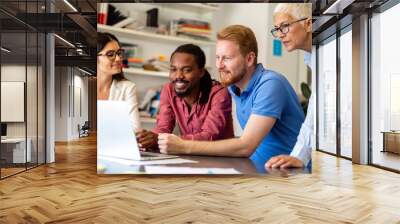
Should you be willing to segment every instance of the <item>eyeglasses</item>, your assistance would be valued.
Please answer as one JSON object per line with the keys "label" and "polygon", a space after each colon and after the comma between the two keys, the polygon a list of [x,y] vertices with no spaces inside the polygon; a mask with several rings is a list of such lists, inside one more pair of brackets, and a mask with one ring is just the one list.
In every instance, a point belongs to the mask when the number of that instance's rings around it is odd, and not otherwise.
{"label": "eyeglasses", "polygon": [[270,31],[272,35],[274,38],[278,38],[279,37],[278,35],[278,31],[279,31],[284,34],[287,34],[289,32],[289,28],[292,24],[302,21],[306,20],[308,18],[301,18],[301,19],[293,21],[294,22],[287,23],[283,23],[278,27],[275,28]]}
{"label": "eyeglasses", "polygon": [[116,50],[112,50],[105,52],[107,53],[101,54],[97,54],[97,56],[105,56],[110,60],[115,60],[115,59],[117,55],[121,58],[123,58],[124,54],[124,50],[122,49],[117,49],[119,50],[114,51]]}

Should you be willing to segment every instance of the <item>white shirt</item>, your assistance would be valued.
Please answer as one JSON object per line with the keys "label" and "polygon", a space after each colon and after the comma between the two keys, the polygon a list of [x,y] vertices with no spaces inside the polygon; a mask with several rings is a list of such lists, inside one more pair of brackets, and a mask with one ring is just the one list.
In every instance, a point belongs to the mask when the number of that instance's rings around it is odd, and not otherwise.
{"label": "white shirt", "polygon": [[110,90],[109,100],[121,101],[125,101],[128,102],[129,112],[130,118],[131,116],[131,121],[133,128],[135,132],[139,130],[140,128],[139,112],[138,107],[138,102],[137,98],[136,87],[134,83],[128,80],[120,80],[122,81],[113,80],[111,85]]}
{"label": "white shirt", "polygon": [[[314,127],[314,113],[315,95],[313,90],[310,97],[309,104],[307,110],[307,114],[305,119],[302,125],[298,136],[297,141],[290,155],[291,156],[295,157],[303,162],[304,166],[307,166],[309,161],[311,160],[312,144],[312,138]],[[306,52],[304,56],[304,60],[305,64],[311,68],[311,53]]]}

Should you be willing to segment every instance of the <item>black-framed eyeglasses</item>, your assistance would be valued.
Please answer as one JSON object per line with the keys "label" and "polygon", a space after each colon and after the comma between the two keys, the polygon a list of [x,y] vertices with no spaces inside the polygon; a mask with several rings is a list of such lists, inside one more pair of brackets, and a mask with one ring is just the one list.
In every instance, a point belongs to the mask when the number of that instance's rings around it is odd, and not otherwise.
{"label": "black-framed eyeglasses", "polygon": [[270,31],[272,35],[274,38],[278,38],[279,37],[278,35],[278,31],[279,31],[284,34],[287,34],[289,32],[289,28],[292,24],[302,21],[306,20],[308,18],[301,18],[301,19],[293,21],[289,23],[283,23],[278,27],[275,28]]}
{"label": "black-framed eyeglasses", "polygon": [[110,60],[115,60],[115,59],[117,55],[121,58],[123,58],[124,54],[124,50],[123,49],[120,49],[116,50],[112,50],[108,51],[103,54],[97,54],[97,56],[105,56]]}

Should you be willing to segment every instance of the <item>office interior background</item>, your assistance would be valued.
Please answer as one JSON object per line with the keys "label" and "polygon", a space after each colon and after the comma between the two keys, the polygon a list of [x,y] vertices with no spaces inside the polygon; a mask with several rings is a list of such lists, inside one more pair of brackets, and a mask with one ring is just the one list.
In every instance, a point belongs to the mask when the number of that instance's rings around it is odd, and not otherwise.
{"label": "office interior background", "polygon": [[[316,58],[317,88],[317,108],[316,149],[337,156],[351,160],[356,163],[367,164],[398,172],[400,168],[399,145],[399,101],[395,99],[399,94],[399,68],[394,61],[394,54],[400,47],[393,39],[397,34],[392,28],[394,22],[399,20],[400,5],[393,1],[378,1],[374,2],[337,4],[337,9],[344,12],[339,16],[329,15],[332,11],[325,11],[313,24],[313,36],[314,54]],[[323,1],[315,6],[324,7]]]}
{"label": "office interior background", "polygon": [[[171,223],[198,221],[206,223],[213,220],[225,223],[274,222],[296,222],[397,223],[400,219],[398,198],[400,163],[399,147],[400,105],[397,97],[400,91],[400,74],[395,52],[400,51],[395,24],[400,20],[400,4],[393,0],[344,1],[340,0],[312,0],[313,8],[313,76],[305,69],[302,52],[288,53],[282,48],[282,56],[274,56],[272,49],[274,41],[270,34],[273,7],[258,3],[205,5],[200,3],[167,4],[151,3],[165,19],[175,14],[210,21],[213,35],[223,23],[245,23],[253,25],[260,47],[260,61],[268,67],[285,74],[300,96],[300,83],[305,82],[317,93],[315,143],[313,173],[304,176],[283,174],[260,177],[211,178],[194,176],[153,178],[125,176],[104,177],[96,174],[96,59],[95,30],[115,32],[126,43],[137,39],[143,49],[140,56],[145,59],[170,52],[180,43],[179,38],[162,36],[103,25],[97,25],[98,2],[90,0],[1,0],[0,5],[0,42],[1,120],[2,138],[0,148],[0,218],[9,223],[28,222],[70,221],[76,223],[89,219],[105,223],[125,221]],[[148,87],[167,81],[167,73],[127,68],[127,77],[141,85],[140,98],[144,95]],[[207,53],[209,67],[215,76],[212,41],[193,41],[201,45]],[[138,15],[144,15],[149,6],[141,3],[136,6],[116,7],[124,13],[131,9],[142,11]],[[149,127],[154,126],[154,118],[143,117],[142,122]],[[157,52],[148,50],[153,44],[157,46]],[[288,60],[294,66],[285,66]]]}
{"label": "office interior background", "polygon": [[91,131],[95,131],[96,97],[96,83],[95,79],[96,67],[96,5],[96,1],[76,1],[73,6],[62,1],[46,1],[1,1],[0,5],[1,73],[1,134],[2,138],[0,148],[0,177],[3,178],[32,168],[42,164],[55,162],[54,142],[67,141],[79,138],[79,130],[86,124],[90,124]]}
{"label": "office interior background", "polygon": [[[137,28],[145,26],[146,11],[155,8],[159,11],[159,23],[165,27],[174,19],[185,18],[203,20],[211,25],[211,38],[224,25],[237,23],[249,26],[254,30],[259,44],[259,61],[268,68],[284,74],[301,97],[301,83],[306,83],[317,92],[315,146],[317,150],[364,164],[368,164],[396,171],[400,171],[399,154],[400,105],[396,97],[400,91],[399,77],[394,54],[399,47],[394,40],[393,27],[398,18],[399,6],[391,1],[339,4],[340,14],[320,11],[333,3],[318,0],[313,5],[313,70],[316,75],[311,76],[303,62],[303,52],[287,53],[283,48],[278,56],[274,50],[274,40],[267,28],[272,26],[272,13],[275,5],[268,3],[249,4],[245,3],[228,3],[207,5],[186,3],[180,4],[164,3],[110,3],[122,15],[135,21],[123,28],[105,24],[97,24],[97,31],[114,33],[129,50],[133,48],[140,60],[161,57],[168,59],[170,53],[179,45],[184,43],[185,39],[173,36],[162,36]],[[96,117],[95,36],[97,13],[103,3],[92,1],[72,1],[68,4],[62,1],[2,1],[1,6],[1,103],[2,142],[1,146],[1,178],[29,169],[38,165],[55,161],[54,142],[63,142],[79,139],[81,127],[89,127],[91,132],[96,132]],[[125,70],[126,77],[138,84],[139,100],[143,99],[149,88],[156,89],[169,80],[167,71],[151,71],[130,67]],[[207,66],[214,78],[218,79],[214,61],[215,41],[192,39],[193,43],[200,45],[207,54]],[[155,125],[155,117],[142,116],[141,120],[144,127],[150,129]],[[235,121],[235,134],[240,136],[240,128]],[[355,85],[363,92],[357,93],[352,90]],[[359,119],[360,124],[353,126],[354,119]],[[363,12],[368,18],[356,17]],[[353,111],[354,106],[363,107]],[[358,142],[353,148],[353,140]],[[249,16],[248,11],[254,12]],[[354,21],[358,27],[354,28]]]}

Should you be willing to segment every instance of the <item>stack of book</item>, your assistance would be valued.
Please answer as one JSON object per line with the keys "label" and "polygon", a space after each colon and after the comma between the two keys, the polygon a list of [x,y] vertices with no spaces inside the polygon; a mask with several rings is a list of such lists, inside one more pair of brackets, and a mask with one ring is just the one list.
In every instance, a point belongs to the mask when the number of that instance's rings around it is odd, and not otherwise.
{"label": "stack of book", "polygon": [[124,49],[124,60],[123,62],[125,69],[126,67],[143,68],[144,61],[145,60],[137,55],[139,55],[138,50],[139,52],[139,46],[135,44],[122,43],[121,48]]}
{"label": "stack of book", "polygon": [[141,68],[143,68],[144,62],[145,61],[141,58],[137,58],[133,57],[131,58],[127,58],[127,66],[125,67]]}
{"label": "stack of book", "polygon": [[151,63],[155,66],[154,67],[158,69],[158,71],[167,72],[169,72],[170,68],[170,66],[169,62],[165,61],[161,61],[158,60],[154,61]]}
{"label": "stack of book", "polygon": [[148,60],[144,67],[145,70],[159,71],[164,72],[169,72],[170,66],[170,65],[169,61],[167,61],[165,56],[161,55],[157,56],[159,57],[152,58]]}
{"label": "stack of book", "polygon": [[194,38],[210,39],[211,35],[212,35],[211,28],[209,23],[204,21],[189,19],[181,19],[177,20],[173,20],[171,23],[171,35],[183,35],[188,36]]}

